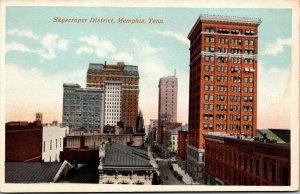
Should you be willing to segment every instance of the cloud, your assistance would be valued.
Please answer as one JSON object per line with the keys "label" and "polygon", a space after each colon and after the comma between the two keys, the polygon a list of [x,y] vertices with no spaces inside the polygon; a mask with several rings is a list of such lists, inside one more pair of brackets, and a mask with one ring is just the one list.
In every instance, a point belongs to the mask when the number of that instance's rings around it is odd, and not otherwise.
{"label": "cloud", "polygon": [[122,52],[119,52],[113,55],[112,58],[112,59],[116,61],[120,61],[125,62],[131,64],[133,63],[133,54],[131,54],[125,51],[120,51]]}
{"label": "cloud", "polygon": [[146,41],[142,42],[135,38],[131,39],[130,42],[131,42],[140,49],[142,49],[142,51],[144,54],[151,55],[155,54],[160,51],[164,51],[163,50],[162,48],[156,48],[152,47],[150,43],[148,42],[150,41]]}
{"label": "cloud", "polygon": [[78,50],[77,48],[76,54],[77,54],[80,55],[78,54],[86,53],[90,54],[94,52],[95,51],[91,48],[86,46],[84,46],[80,47]]}
{"label": "cloud", "polygon": [[86,69],[81,69],[71,72],[51,75],[43,72],[36,68],[29,68],[31,69],[24,68],[16,64],[6,64],[6,86],[5,90],[6,102],[5,101],[6,109],[6,121],[21,120],[25,120],[30,121],[34,120],[35,114],[37,112],[42,112],[44,117],[44,121],[49,122],[56,120],[61,121],[62,113],[63,85],[63,83],[77,83],[84,87],[86,71]]}
{"label": "cloud", "polygon": [[289,128],[289,120],[290,120],[288,112],[291,104],[289,103],[290,91],[289,87],[290,87],[289,77],[290,77],[290,68],[282,69],[273,67],[269,69],[264,68],[265,64],[259,60],[258,75],[258,128],[272,128],[270,127],[279,128]]}
{"label": "cloud", "polygon": [[43,45],[43,49],[38,51],[38,52],[40,55],[42,57],[49,60],[56,58],[56,52],[57,50],[61,50],[65,51],[68,50],[68,41],[62,38],[58,38],[60,37],[56,34],[47,34],[42,38],[41,43]]}
{"label": "cloud", "polygon": [[98,56],[101,57],[105,57],[109,54],[107,53],[113,53],[117,50],[113,43],[107,40],[100,39],[98,36],[94,35],[91,35],[89,36],[82,37],[78,40],[85,43],[87,44],[83,46],[82,46],[77,49],[76,54],[80,55],[81,54],[86,53],[90,54],[94,53]]}
{"label": "cloud", "polygon": [[174,38],[179,41],[185,44],[189,45],[190,43],[186,36],[179,33],[178,33],[171,31],[167,30],[163,31],[154,30],[156,31],[151,31],[151,33],[153,33],[161,35],[168,37]]}
{"label": "cloud", "polygon": [[35,52],[35,51],[27,47],[22,43],[14,42],[10,43],[9,42],[6,46],[6,53],[11,52],[9,51],[13,51],[28,52]]}
{"label": "cloud", "polygon": [[51,34],[49,33],[44,36],[40,39],[39,37],[34,35],[31,31],[19,30],[16,29],[8,31],[8,34],[11,35],[24,36],[29,37],[37,41],[39,40],[40,46],[37,48],[33,49],[29,48],[23,43],[16,42],[8,43],[6,45],[6,52],[14,51],[35,53],[39,55],[43,58],[49,60],[56,58],[56,55],[57,51],[64,51],[68,50],[68,40],[61,38],[56,34]]}
{"label": "cloud", "polygon": [[276,56],[278,53],[283,52],[284,48],[284,46],[291,46],[292,42],[292,39],[291,38],[287,38],[283,39],[279,38],[274,42],[270,43],[267,43],[265,51],[264,50],[263,55],[271,55]]}
{"label": "cloud", "polygon": [[7,35],[17,35],[19,37],[24,37],[36,40],[40,39],[39,38],[38,36],[34,35],[32,31],[30,30],[25,30],[13,29],[9,31],[8,30]]}

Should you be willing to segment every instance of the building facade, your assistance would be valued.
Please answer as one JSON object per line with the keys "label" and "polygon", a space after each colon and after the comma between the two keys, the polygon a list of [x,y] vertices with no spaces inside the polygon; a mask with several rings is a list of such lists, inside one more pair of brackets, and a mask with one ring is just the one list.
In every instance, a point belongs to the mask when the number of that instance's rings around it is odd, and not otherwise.
{"label": "building facade", "polygon": [[38,121],[42,123],[43,123],[43,114],[39,112],[40,113],[36,113],[36,121]]}
{"label": "building facade", "polygon": [[[205,143],[203,134],[210,132],[240,133],[255,136],[256,132],[257,114],[257,69],[258,27],[261,22],[260,19],[223,16],[201,15],[192,28],[188,36],[190,43],[190,80],[189,103],[189,141],[187,147],[187,163],[190,173],[194,171],[202,171],[204,148]],[[203,176],[200,172],[198,176]]]}
{"label": "building facade", "polygon": [[158,172],[158,167],[150,152],[150,150],[146,151],[139,149],[133,148],[125,145],[114,143],[109,142],[100,147],[100,164],[98,168],[99,170],[99,184],[124,184],[147,185],[151,185],[152,181],[153,175]]}
{"label": "building facade", "polygon": [[105,112],[104,125],[116,126],[119,121],[121,120],[122,100],[122,83],[120,82],[106,81],[105,84]]}
{"label": "building facade", "polygon": [[167,76],[169,77],[164,77],[160,78],[158,88],[159,86],[159,99],[158,101],[159,105],[158,112],[159,122],[168,122],[166,121],[173,122],[177,122],[177,97],[178,83],[178,79],[174,76]]}
{"label": "building facade", "polygon": [[206,179],[207,184],[238,185],[266,185],[270,186],[283,185],[290,185],[291,178],[290,175],[291,168],[290,163],[290,144],[284,143],[278,143],[269,139],[265,136],[264,138],[245,138],[240,135],[236,136],[225,134],[215,134],[205,134],[205,145],[206,149],[205,158],[205,170],[209,176],[207,180]]}
{"label": "building facade", "polygon": [[47,125],[45,126],[43,126],[43,147],[42,158],[44,162],[60,162],[60,160],[59,155],[62,150],[63,152],[64,143],[64,139],[69,132],[68,129],[68,127],[63,127]]}
{"label": "building facade", "polygon": [[64,91],[63,94],[63,116],[62,123],[64,127],[68,126],[70,129],[81,130],[98,130],[103,131],[104,115],[104,90],[97,88],[82,88],[77,84],[68,84],[64,83],[63,86]]}
{"label": "building facade", "polygon": [[167,76],[169,77],[164,77],[160,78],[158,87],[159,89],[158,110],[158,139],[162,144],[162,139],[163,137],[161,136],[162,132],[162,127],[163,123],[168,122],[177,122],[177,97],[178,83],[178,79],[174,76]]}
{"label": "building facade", "polygon": [[121,102],[122,102],[121,107],[121,120],[123,121],[126,128],[131,128],[135,130],[136,119],[138,114],[139,89],[139,76],[138,67],[133,65],[126,65],[122,62],[118,62],[117,64],[106,64],[106,62],[103,64],[98,64],[90,63],[87,73],[87,88],[93,87],[105,89],[105,81],[114,81],[122,83]]}
{"label": "building facade", "polygon": [[32,123],[24,122],[10,122],[6,123],[5,128],[5,162],[42,162],[42,136],[43,132],[42,128],[43,128],[40,121],[36,121]]}
{"label": "building facade", "polygon": [[181,160],[186,160],[186,142],[187,144],[186,140],[187,142],[188,131],[184,131],[180,130],[179,132],[178,130],[178,155]]}

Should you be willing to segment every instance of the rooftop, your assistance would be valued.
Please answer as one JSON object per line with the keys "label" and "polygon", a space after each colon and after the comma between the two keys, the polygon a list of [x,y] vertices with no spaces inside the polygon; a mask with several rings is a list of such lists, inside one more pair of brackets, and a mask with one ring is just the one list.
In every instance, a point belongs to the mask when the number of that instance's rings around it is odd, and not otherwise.
{"label": "rooftop", "polygon": [[150,160],[148,156],[146,151],[128,146],[115,143],[106,143],[105,148],[105,156],[103,160],[103,164],[104,168],[127,167],[147,167],[152,168],[152,165],[150,164]]}
{"label": "rooftop", "polygon": [[93,74],[101,74],[104,70],[117,71],[122,71],[131,75],[138,75],[138,66],[132,65],[125,65],[124,62],[119,62],[116,64],[106,64],[106,61],[104,64],[96,63],[90,63],[88,69],[88,73]]}
{"label": "rooftop", "polygon": [[259,137],[263,137],[264,134],[267,134],[267,137],[270,138],[274,139],[279,143],[290,143],[290,130],[286,129],[258,129],[257,132],[257,136]]}
{"label": "rooftop", "polygon": [[55,176],[58,172],[63,163],[55,162],[42,163],[36,162],[5,162],[5,182],[8,183],[40,183],[53,182]]}
{"label": "rooftop", "polygon": [[237,24],[257,25],[258,25],[261,23],[261,19],[257,18],[243,17],[229,16],[213,15],[203,14],[201,15],[200,15],[195,23],[192,28],[188,35],[188,39],[189,38],[195,29],[199,22],[212,22]]}
{"label": "rooftop", "polygon": [[230,139],[240,141],[257,143],[269,145],[274,145],[284,147],[289,147],[290,145],[289,143],[281,142],[277,142],[277,140],[267,136],[266,138],[262,137],[257,137],[253,138],[244,134],[230,134],[222,132],[209,132],[206,134],[204,134],[205,139],[206,138],[210,138],[218,140],[224,141],[224,139]]}

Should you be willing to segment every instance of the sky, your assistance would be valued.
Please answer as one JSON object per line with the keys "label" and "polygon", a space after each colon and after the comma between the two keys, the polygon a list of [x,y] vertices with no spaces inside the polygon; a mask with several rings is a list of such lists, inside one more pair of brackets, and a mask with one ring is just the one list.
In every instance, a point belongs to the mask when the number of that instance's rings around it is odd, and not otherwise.
{"label": "sky", "polygon": [[[292,11],[288,9],[239,9],[175,8],[129,8],[107,7],[15,7],[11,6],[6,8],[6,53],[5,57],[6,91],[6,122],[20,120],[33,122],[36,112],[43,112],[44,122],[62,121],[62,107],[63,83],[78,83],[84,88],[86,84],[86,74],[89,63],[105,63],[113,64],[119,61],[123,61],[127,64],[137,65],[139,69],[140,81],[139,107],[143,112],[145,123],[149,123],[151,119],[157,118],[158,113],[158,83],[160,77],[174,75],[174,68],[178,79],[178,121],[184,123],[188,122],[189,56],[189,42],[187,35],[200,14],[222,15],[261,18],[262,22],[259,27],[258,60],[258,128],[290,128],[289,116],[290,98],[291,42],[291,17]],[[95,23],[61,23],[53,22],[54,17],[67,18],[108,18],[143,19],[147,22],[143,24]],[[148,18],[160,19],[165,22],[158,24],[148,24]]]}

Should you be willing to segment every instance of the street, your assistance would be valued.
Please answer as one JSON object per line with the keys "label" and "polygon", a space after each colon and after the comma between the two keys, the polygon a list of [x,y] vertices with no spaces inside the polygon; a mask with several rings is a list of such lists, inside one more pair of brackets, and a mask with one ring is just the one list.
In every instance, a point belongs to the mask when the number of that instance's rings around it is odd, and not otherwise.
{"label": "street", "polygon": [[[179,180],[174,176],[172,171],[170,169],[168,165],[168,163],[169,159],[165,159],[155,158],[157,159],[157,163],[159,167],[160,177],[162,181],[162,185],[183,185],[184,183],[184,182]],[[169,178],[166,178],[167,177]]]}

